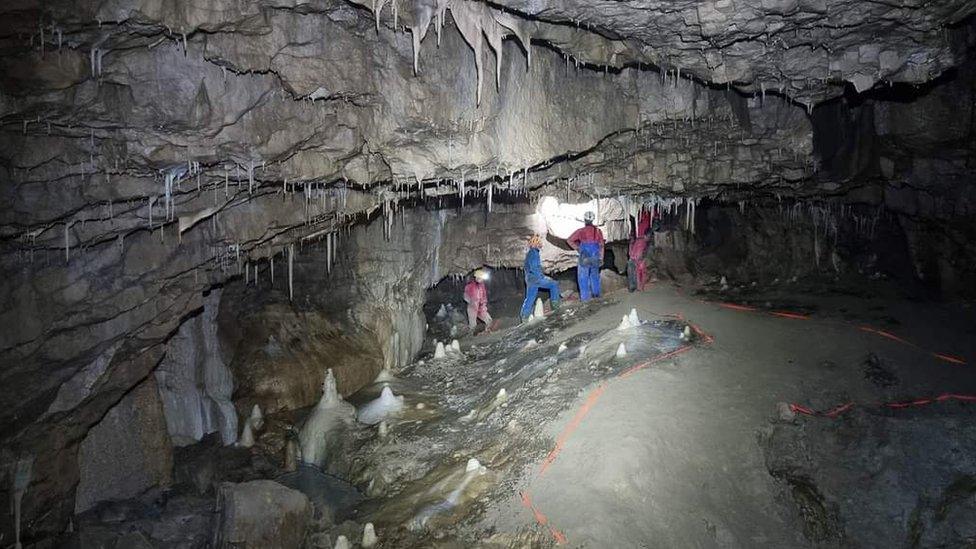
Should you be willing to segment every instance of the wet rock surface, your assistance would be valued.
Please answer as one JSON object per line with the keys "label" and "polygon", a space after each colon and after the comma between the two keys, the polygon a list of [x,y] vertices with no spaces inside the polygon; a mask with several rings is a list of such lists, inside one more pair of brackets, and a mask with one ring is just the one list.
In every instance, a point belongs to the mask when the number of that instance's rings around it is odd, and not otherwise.
{"label": "wet rock surface", "polygon": [[971,406],[945,402],[934,409],[906,414],[860,411],[849,414],[839,421],[824,420],[800,421],[776,425],[763,443],[770,473],[781,482],[785,499],[802,522],[804,536],[812,542],[833,545],[963,546],[973,541],[973,525],[967,514],[973,503],[972,481],[974,468],[970,429],[972,414]]}

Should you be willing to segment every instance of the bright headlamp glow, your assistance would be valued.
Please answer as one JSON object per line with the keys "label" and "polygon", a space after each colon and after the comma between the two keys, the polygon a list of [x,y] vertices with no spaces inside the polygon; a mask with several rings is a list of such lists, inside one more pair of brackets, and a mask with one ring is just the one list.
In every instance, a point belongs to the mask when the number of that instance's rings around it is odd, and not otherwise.
{"label": "bright headlamp glow", "polygon": [[578,204],[562,203],[555,197],[548,196],[539,201],[537,212],[542,216],[546,223],[548,232],[558,238],[566,239],[584,224],[584,216],[587,211],[598,211],[597,199]]}

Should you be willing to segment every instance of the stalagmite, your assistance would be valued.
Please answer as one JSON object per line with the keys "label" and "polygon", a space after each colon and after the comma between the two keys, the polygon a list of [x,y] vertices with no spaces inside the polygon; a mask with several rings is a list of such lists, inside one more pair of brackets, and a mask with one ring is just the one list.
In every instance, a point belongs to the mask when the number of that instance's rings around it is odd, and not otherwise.
{"label": "stalagmite", "polygon": [[287,472],[296,471],[301,460],[301,449],[297,434],[294,430],[290,429],[286,432],[286,437],[283,462],[283,470]]}
{"label": "stalagmite", "polygon": [[355,409],[338,394],[336,381],[331,368],[327,370],[322,387],[323,394],[317,405],[305,422],[300,432],[302,462],[322,466],[327,458],[327,448],[328,440],[332,431],[355,414]]}
{"label": "stalagmite", "polygon": [[362,547],[368,549],[375,546],[378,541],[377,535],[376,535],[373,523],[365,523],[361,544]]}
{"label": "stalagmite", "polygon": [[386,420],[379,422],[378,429],[378,436],[383,437],[387,437],[389,429]]}
{"label": "stalagmite", "polygon": [[244,423],[242,432],[239,439],[236,444],[236,446],[244,448],[251,448],[255,443],[252,427],[250,421],[245,421]]}
{"label": "stalagmite", "polygon": [[458,341],[459,340],[455,339],[450,343],[450,348],[453,353],[460,354],[461,352],[460,346]]}
{"label": "stalagmite", "polygon": [[425,527],[431,518],[437,515],[451,511],[459,504],[464,491],[471,482],[476,478],[487,473],[487,468],[480,463],[476,458],[470,458],[465,465],[464,470],[459,483],[447,496],[446,498],[436,503],[429,505],[421,510],[409,523],[408,528],[413,531],[417,531]]}
{"label": "stalagmite", "polygon": [[530,320],[541,320],[545,317],[544,307],[542,299],[537,299],[535,303],[533,312],[532,316]]}
{"label": "stalagmite", "polygon": [[389,386],[385,385],[381,393],[380,397],[364,405],[357,413],[357,421],[364,424],[373,425],[378,423],[387,417],[398,412],[403,408],[404,402],[404,396],[395,396]]}
{"label": "stalagmite", "polygon": [[436,340],[435,344],[435,348],[434,359],[441,359],[446,357],[446,353],[444,343]]}
{"label": "stalagmite", "polygon": [[259,430],[263,428],[264,423],[264,419],[262,411],[259,404],[255,403],[252,409],[250,416],[248,420],[254,429]]}
{"label": "stalagmite", "polygon": [[21,529],[21,510],[22,500],[29,486],[32,477],[34,460],[32,456],[18,459],[10,465],[11,469],[11,499],[12,507],[11,512],[14,516],[14,524],[15,534],[13,547],[16,549],[21,549],[20,535]]}
{"label": "stalagmite", "polygon": [[631,326],[636,327],[641,325],[641,321],[637,313],[636,308],[632,308],[629,314],[628,319]]}
{"label": "stalagmite", "polygon": [[350,543],[345,535],[339,535],[333,549],[351,549]]}
{"label": "stalagmite", "polygon": [[616,358],[622,358],[627,356],[627,350],[624,343],[622,341],[618,346],[618,347],[615,354]]}

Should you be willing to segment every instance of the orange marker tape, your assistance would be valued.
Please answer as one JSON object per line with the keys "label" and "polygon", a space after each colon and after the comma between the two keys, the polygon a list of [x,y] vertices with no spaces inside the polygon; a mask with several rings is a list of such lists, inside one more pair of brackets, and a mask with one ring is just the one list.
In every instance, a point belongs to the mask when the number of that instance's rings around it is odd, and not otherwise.
{"label": "orange marker tape", "polygon": [[735,304],[721,302],[716,304],[721,307],[733,310],[744,311],[756,311],[757,309],[753,307]]}
{"label": "orange marker tape", "polygon": [[769,312],[771,315],[784,318],[802,320],[808,320],[811,318],[807,315],[787,312],[778,311]]}
{"label": "orange marker tape", "polygon": [[966,361],[960,358],[949,355],[938,353],[933,352],[932,355],[937,358],[946,362],[962,365],[966,365],[967,363]]}
{"label": "orange marker tape", "polygon": [[591,392],[584,403],[564,429],[559,436],[554,447],[544,460],[540,468],[539,475],[543,476],[545,472],[558,456],[566,442],[602,395],[605,389],[605,384],[601,384]]}
{"label": "orange marker tape", "polygon": [[915,345],[889,332],[867,326],[859,326],[858,328],[862,331],[876,334],[889,339],[905,344],[912,346],[916,346]]}
{"label": "orange marker tape", "polygon": [[553,526],[545,515],[534,506],[528,492],[520,493],[522,504],[532,512],[535,520],[540,525],[547,528],[555,540],[557,544],[564,544],[568,541],[565,535]]}

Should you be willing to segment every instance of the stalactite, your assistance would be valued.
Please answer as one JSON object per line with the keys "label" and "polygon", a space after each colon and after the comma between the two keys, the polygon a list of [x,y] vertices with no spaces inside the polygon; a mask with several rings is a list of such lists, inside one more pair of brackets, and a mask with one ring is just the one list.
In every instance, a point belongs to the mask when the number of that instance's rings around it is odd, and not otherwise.
{"label": "stalactite", "polygon": [[293,268],[294,246],[293,244],[289,244],[288,251],[288,276],[289,296],[289,300],[293,301],[294,294],[293,289]]}

